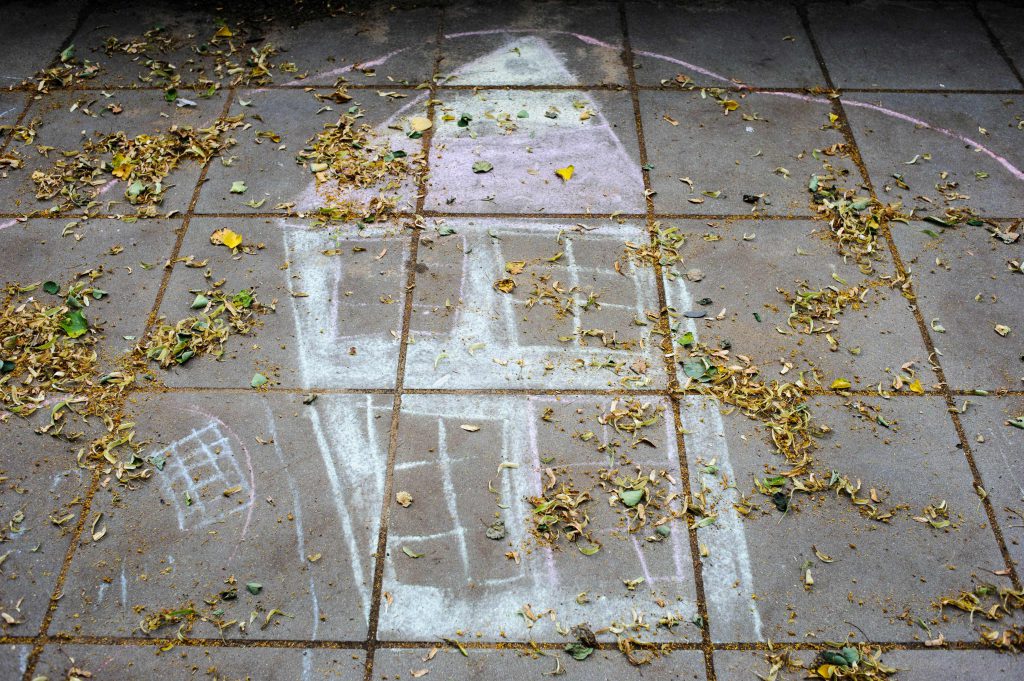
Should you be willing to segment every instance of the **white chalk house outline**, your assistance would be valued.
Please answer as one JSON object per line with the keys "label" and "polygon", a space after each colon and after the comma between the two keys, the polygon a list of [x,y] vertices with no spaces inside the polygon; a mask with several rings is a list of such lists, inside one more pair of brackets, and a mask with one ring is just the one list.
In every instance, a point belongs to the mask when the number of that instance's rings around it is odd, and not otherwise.
{"label": "white chalk house outline", "polygon": [[[621,275],[610,267],[626,241],[641,242],[648,238],[642,224],[600,221],[592,232],[580,233],[574,223],[523,219],[509,220],[450,219],[443,222],[457,233],[440,239],[432,250],[421,245],[420,262],[443,271],[438,275],[448,285],[428,294],[421,290],[414,300],[404,385],[413,388],[492,388],[496,387],[589,389],[630,388],[665,388],[666,378],[656,338],[651,342],[652,322],[642,327],[633,322],[659,310],[655,271],[620,257]],[[495,280],[507,276],[505,266],[513,257],[514,241],[529,239],[533,256],[563,253],[559,261],[534,263],[514,278],[520,283],[512,294],[501,293],[493,287]],[[570,315],[559,321],[550,307],[538,301],[531,310],[526,308],[535,276],[548,275],[570,291]],[[632,341],[630,348],[606,347],[600,338],[583,336],[583,331],[600,327],[621,342]],[[637,358],[647,361],[646,382],[623,382],[623,378],[643,379],[628,368]],[[590,290],[599,293],[597,307],[584,312]],[[417,279],[420,286],[436,286],[426,274]],[[620,366],[616,371],[602,366],[609,360]],[[590,265],[600,252],[602,266]],[[445,310],[444,299],[450,299],[453,309]],[[559,343],[557,336],[573,337]]]}
{"label": "white chalk house outline", "polygon": [[[360,586],[364,613],[368,615],[371,596],[365,579],[367,564],[358,559],[375,551],[376,529],[361,547],[352,519],[376,516],[384,487],[384,465],[378,448],[368,444],[382,440],[371,414],[374,409],[369,398],[365,406],[351,400],[319,401],[308,412],[321,451],[343,534],[350,549],[354,582]],[[344,259],[328,268],[306,256],[324,249],[324,240],[303,225],[281,221],[286,251],[310,298],[293,299],[302,383],[309,387],[332,387],[338,380],[351,386],[387,384],[386,373],[398,343],[390,333],[370,332],[345,336],[362,348],[363,360],[350,368],[338,366],[339,345],[316,323],[310,323],[312,305],[323,305],[330,291],[346,288]],[[719,521],[699,533],[711,553],[704,576],[710,618],[736,633],[736,640],[761,640],[761,624],[755,601],[749,555],[741,519],[729,503],[719,503]],[[473,628],[480,620],[471,616],[476,607],[465,591],[446,593],[397,581],[392,564],[384,566],[388,592],[401,595],[405,603],[430,603],[433,610],[421,608],[416,616],[404,616],[401,608],[382,610],[381,631],[413,638],[431,638],[436,617],[443,612],[449,621]],[[607,183],[612,178],[632,196],[643,197],[641,172],[592,102],[582,97],[596,114],[596,129],[610,140],[590,148],[599,150],[596,158],[584,155],[593,139],[566,134],[558,144],[570,144],[576,166],[586,171],[568,187],[600,195],[603,189],[594,182]],[[691,431],[687,438],[706,460],[715,457],[722,473],[732,475],[721,416],[714,402],[685,401],[684,424]],[[514,47],[537,62],[536,79],[548,68],[565,68],[555,52],[539,37],[529,36],[512,39],[505,47],[464,67],[465,73],[496,70]],[[536,417],[523,419],[523,413],[480,413],[479,418],[506,418],[503,442],[507,455],[523,457],[525,448],[512,446],[527,433],[535,444]],[[443,340],[425,333],[409,347],[409,385],[419,382],[424,354],[433,366]],[[492,322],[463,311],[452,335],[490,334],[492,344],[514,337]],[[443,419],[474,417],[473,402],[446,396],[440,413],[433,413],[443,430]],[[475,296],[492,289],[494,270],[481,280],[483,269],[460,264],[463,278]],[[504,603],[517,610],[524,602],[539,603],[540,588],[551,589],[526,574],[521,583],[530,584]],[[655,289],[652,272],[635,269],[628,272],[645,309]],[[377,129],[400,145],[409,142],[389,127],[414,107],[422,107],[428,94],[415,98]],[[680,278],[666,286],[670,305],[688,310],[693,304],[684,282]],[[405,403],[411,415],[432,413],[419,396],[407,396]],[[513,537],[526,529],[522,503],[517,504],[518,518],[506,523]],[[574,604],[572,585],[564,585],[559,593],[545,592],[554,599]],[[525,232],[543,229],[541,221],[503,222]],[[518,145],[516,138],[496,132],[487,138],[490,150],[503,140]],[[312,182],[303,193],[303,203],[313,205],[318,201],[317,187]],[[602,171],[614,166],[620,175],[586,172],[594,163]],[[508,498],[522,502],[525,490],[508,488]],[[499,247],[489,253],[488,268],[502,258]],[[536,192],[531,197],[550,206],[553,201]],[[565,189],[554,183],[542,186],[553,192]],[[694,322],[686,319],[685,328],[696,333]],[[517,375],[517,385],[529,386]],[[414,310],[421,315],[425,309],[414,305]]]}
{"label": "white chalk house outline", "polygon": [[[443,529],[431,535],[400,535],[403,509],[393,511],[382,588],[395,598],[391,607],[382,608],[378,637],[388,640],[435,640],[463,628],[491,639],[554,636],[554,624],[549,620],[539,621],[529,633],[519,612],[527,603],[537,612],[553,607],[562,627],[588,621],[594,628],[614,622],[631,622],[633,610],[644,613],[649,621],[670,612],[689,620],[696,613],[690,552],[684,524],[673,520],[670,538],[655,546],[643,546],[643,534],[625,540],[609,536],[618,527],[591,527],[606,551],[625,552],[629,557],[610,567],[610,557],[588,557],[598,574],[581,575],[575,547],[566,544],[557,551],[536,544],[527,533],[532,525],[532,506],[526,498],[543,493],[544,428],[557,428],[540,420],[545,408],[608,406],[612,398],[558,398],[547,396],[460,396],[416,394],[403,398],[402,422],[416,425],[412,456],[400,455],[395,467],[396,476],[406,473],[439,478],[448,516],[438,522]],[[500,547],[510,543],[521,552],[521,566],[501,557],[500,561],[474,559],[469,543],[485,541],[481,519],[492,520],[494,511],[500,512],[507,534]],[[630,451],[639,466],[668,470],[679,481],[679,467],[671,418],[661,419],[651,436],[661,447],[648,457],[643,449]],[[448,432],[462,432],[459,425],[467,421],[480,426],[491,440],[486,448],[493,452],[486,463],[447,444]],[[455,557],[456,571],[437,576],[423,573],[402,551],[403,546]],[[608,467],[608,456],[595,450],[588,460],[559,458],[559,465],[571,469]],[[460,468],[483,468],[488,469],[477,478],[493,476],[498,498],[476,479],[471,483],[458,473]],[[593,424],[599,442],[619,438],[612,427]],[[625,590],[621,579],[640,577],[647,581],[634,594]],[[668,603],[664,611],[651,602],[651,590],[663,595]],[[581,605],[574,600],[581,591],[588,591],[592,601]],[[679,640],[680,636],[662,631],[651,634],[665,640]],[[570,574],[559,569],[567,562],[575,568]],[[593,503],[605,505],[605,498],[598,492]],[[499,462],[514,464],[515,468],[496,469]],[[580,477],[576,482],[585,489],[590,478]],[[691,626],[687,639],[700,636]],[[496,506],[499,498],[508,508]]]}

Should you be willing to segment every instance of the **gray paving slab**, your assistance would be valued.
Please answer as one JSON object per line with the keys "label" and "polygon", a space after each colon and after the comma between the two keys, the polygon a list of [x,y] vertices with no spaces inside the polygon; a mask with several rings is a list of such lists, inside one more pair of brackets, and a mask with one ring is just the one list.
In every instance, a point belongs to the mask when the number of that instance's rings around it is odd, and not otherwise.
{"label": "gray paving slab", "polygon": [[[811,26],[835,85],[841,87],[1017,89],[1020,85],[993,46],[987,34],[967,3],[956,2],[936,3],[896,0],[868,0],[847,5],[838,13],[831,4],[814,2],[807,5]],[[878,44],[886,44],[887,50],[874,49]]]}
{"label": "gray paving slab", "polygon": [[[476,92],[444,92],[435,113],[435,131],[430,156],[431,171],[425,209],[461,213],[582,213],[643,212],[645,206],[632,103],[628,93],[597,91],[517,91],[487,90]],[[572,165],[575,170],[570,180],[562,180],[554,171]],[[476,163],[489,163],[493,169],[482,172],[473,169]],[[468,115],[471,119],[465,127],[459,123]]]}
{"label": "gray paving slab", "polygon": [[363,678],[363,651],[313,649],[200,647],[179,646],[163,652],[156,646],[122,645],[82,645],[52,644],[44,649],[35,673],[49,679],[67,678],[71,669],[79,669],[80,678],[86,678],[82,672],[87,672],[97,679],[142,679],[162,677],[177,679],[210,677],[220,679],[256,679],[272,681],[309,681],[313,679],[331,679],[337,681],[355,681]]}
{"label": "gray paving slab", "polygon": [[[881,659],[884,664],[897,668],[896,678],[912,681],[925,681],[941,677],[950,681],[971,681],[975,679],[1016,678],[1024,671],[1020,657],[986,650],[894,650],[885,652]],[[729,651],[715,651],[716,678],[726,681],[756,678],[755,674],[767,675],[769,668],[763,652]],[[798,651],[791,654],[808,666],[814,662],[816,653],[805,651]],[[779,673],[780,681],[803,678],[807,672],[794,671]]]}
{"label": "gray paving slab", "polygon": [[[668,272],[674,277],[665,290],[677,316],[675,338],[692,331],[696,339],[715,348],[730,342],[734,352],[754,357],[767,374],[777,376],[787,361],[796,373],[814,368],[820,371],[820,380],[826,387],[836,378],[845,378],[857,387],[870,389],[880,384],[887,390],[906,362],[915,362],[916,377],[929,389],[937,382],[928,365],[928,355],[909,302],[897,291],[883,285],[870,288],[859,305],[848,307],[834,327],[819,319],[815,326],[828,329],[838,348],[834,351],[825,333],[805,334],[806,325],[798,321],[791,327],[788,322],[792,310],[779,288],[792,294],[804,286],[809,290],[847,289],[868,280],[853,262],[845,262],[835,251],[835,245],[822,231],[827,225],[812,221],[718,221],[711,223],[691,220],[666,223],[678,227],[687,237],[686,260]],[[883,251],[875,265],[876,273],[891,277],[894,271],[889,256]],[[697,268],[704,276],[699,282],[686,281],[685,273]],[[706,314],[703,319],[688,319],[686,313]]]}
{"label": "gray paving slab", "polygon": [[75,445],[33,432],[38,425],[4,412],[6,424],[2,435],[3,450],[10,453],[1,466],[4,485],[0,493],[0,514],[7,519],[2,547],[4,587],[0,600],[0,608],[18,623],[3,625],[4,634],[16,636],[35,636],[38,632],[66,555],[74,527],[80,515],[80,503],[90,484],[90,474],[79,469],[75,459]]}
{"label": "gray paving slab", "polygon": [[[409,240],[394,224],[355,231],[348,226],[337,230],[310,228],[307,220],[255,218],[193,218],[181,250],[181,256],[207,262],[205,267],[175,266],[160,312],[170,323],[193,314],[190,306],[197,292],[211,291],[213,282],[224,279],[224,287],[232,292],[255,287],[257,298],[267,306],[277,299],[276,312],[259,316],[260,327],[255,335],[230,338],[224,361],[200,357],[161,376],[167,385],[182,387],[249,387],[254,371],[260,371],[277,385],[308,388],[390,388],[395,384],[406,285],[405,270]],[[243,235],[243,246],[250,251],[235,255],[225,246],[211,246],[210,235],[226,227]]]}
{"label": "gray paving slab", "polygon": [[[754,478],[785,467],[785,461],[766,444],[763,427],[737,413],[722,416],[713,402],[695,396],[686,400],[682,425],[692,433],[684,436],[691,471],[702,470],[691,482],[696,492],[704,485],[722,517],[698,533],[708,550],[704,571],[711,634],[715,642],[773,641],[818,642],[865,636],[874,641],[923,641],[931,637],[916,623],[918,618],[951,641],[974,641],[977,635],[964,619],[940,623],[934,600],[972,586],[977,575],[989,582],[1005,564],[975,490],[973,478],[941,398],[923,397],[888,400],[821,398],[808,402],[813,418],[833,430],[815,454],[817,476],[827,482],[832,470],[862,484],[862,498],[875,491],[881,508],[894,514],[887,524],[864,516],[848,499],[831,491],[812,495],[796,494],[785,517],[764,495],[751,499],[760,507],[741,522],[732,503],[752,491]],[[947,501],[951,526],[938,530],[912,519],[927,505]],[[803,565],[810,560],[814,587],[805,590]],[[835,561],[827,564],[816,558],[814,547]],[[874,421],[876,414],[892,425],[887,429]],[[714,474],[702,471],[710,463],[718,468]],[[724,488],[726,479],[735,482],[735,491]]]}
{"label": "gray paving slab", "polygon": [[960,418],[985,487],[988,492],[1011,558],[1018,566],[1024,563],[1024,520],[1021,516],[1024,511],[1024,465],[1019,454],[1024,444],[1024,431],[1007,423],[1024,415],[1024,398],[1007,396],[995,398],[957,398],[958,406],[969,400],[970,404]]}
{"label": "gray paving slab", "polygon": [[[833,129],[823,130],[831,110],[828,101],[815,98],[808,101],[785,94],[760,93],[743,96],[730,95],[740,108],[729,113],[714,99],[694,92],[641,92],[640,96],[645,142],[651,169],[649,173],[656,211],[660,213],[711,214],[744,214],[756,211],[766,215],[812,215],[807,188],[809,174],[821,171],[821,164],[812,157],[812,152],[845,141],[840,131]],[[849,160],[832,157],[835,167],[855,171]],[[744,202],[744,195],[764,194],[756,205]],[[745,120],[742,115],[753,116],[764,120]],[[854,185],[860,180],[854,175],[849,184]],[[691,188],[682,178],[693,182]]]}
{"label": "gray paving slab", "polygon": [[[100,514],[108,533],[96,543],[85,533],[70,568],[51,632],[140,637],[140,621],[163,610],[192,605],[214,619],[237,620],[222,630],[210,623],[197,622],[190,635],[197,638],[323,640],[361,640],[366,636],[377,533],[392,399],[367,396],[321,396],[313,405],[304,405],[299,395],[239,395],[227,400],[218,395],[182,394],[142,397],[134,407],[137,429],[152,439],[148,455],[166,460],[163,469],[131,493],[113,484],[103,486],[93,500],[92,511]],[[174,637],[178,627],[171,624],[149,635]],[[257,594],[250,593],[249,583],[262,584]],[[221,594],[235,589],[238,596],[225,599]]]}
{"label": "gray paving slab", "polygon": [[[0,185],[0,206],[4,212],[27,213],[60,205],[59,197],[49,200],[38,200],[31,176],[34,170],[49,170],[62,152],[81,149],[83,141],[89,137],[123,131],[130,136],[164,134],[172,125],[202,127],[211,125],[222,112],[224,102],[220,94],[207,99],[198,99],[195,107],[180,108],[165,101],[161,91],[116,91],[108,97],[99,92],[87,91],[62,91],[36,101],[28,112],[26,122],[37,119],[41,122],[33,146],[17,141],[9,148],[18,151],[25,160],[25,167],[11,173],[9,178]],[[183,211],[187,208],[201,171],[200,165],[187,161],[167,177],[163,184],[167,189],[159,209],[163,215],[174,210]],[[123,181],[114,181],[102,187],[100,198],[103,212],[133,214],[137,209],[126,201]],[[54,147],[47,158],[36,152],[40,146]],[[105,107],[119,104],[124,111],[117,115]]]}
{"label": "gray paving slab", "polygon": [[[1021,180],[1024,176],[1024,154],[1019,143],[1019,125],[1024,118],[1024,97],[1006,95],[888,94],[880,95],[850,94],[842,99],[860,150],[880,197],[888,202],[897,201],[921,214],[941,215],[946,208],[970,208],[985,216],[1018,216],[1024,212],[1024,191]],[[896,179],[908,184],[909,189],[902,189]]]}
{"label": "gray paving slab", "polygon": [[[641,667],[631,666],[618,651],[597,650],[585,661],[575,661],[567,654],[560,651],[551,651],[542,656],[514,650],[471,650],[467,657],[449,649],[441,650],[431,661],[423,662],[430,649],[390,650],[377,650],[374,662],[374,679],[401,679],[426,678],[453,681],[472,678],[482,681],[494,681],[537,677],[556,669],[556,660],[563,672],[558,677],[566,680],[583,679],[598,681],[615,681],[621,679],[673,679],[688,680],[705,678],[703,654],[699,651],[685,650],[676,651]],[[428,675],[416,677],[413,673],[428,669]]]}
{"label": "gray paving slab", "polygon": [[[222,81],[222,77],[215,72],[215,58],[196,49],[198,45],[203,52],[227,48],[227,41],[222,39],[220,45],[210,45],[210,41],[221,26],[217,18],[208,13],[191,9],[178,4],[158,0],[144,5],[125,3],[107,3],[93,7],[77,30],[72,40],[79,47],[78,56],[100,64],[98,76],[84,83],[92,87],[170,87],[174,75],[181,78],[180,96],[195,100],[197,91],[190,87],[202,80]],[[245,39],[235,38],[240,53],[232,58],[235,62],[244,62],[251,46]],[[129,47],[106,50],[106,42],[111,39]],[[151,40],[143,34],[155,30]],[[238,30],[237,24],[228,27]]]}
{"label": "gray paving slab", "polygon": [[[163,264],[171,254],[181,220],[152,220],[133,223],[104,219],[82,221],[66,236],[61,236],[70,221],[53,219],[18,222],[12,219],[0,221],[5,249],[20,255],[5,262],[5,283],[36,284],[51,280],[60,284],[63,290],[80,274],[99,269],[103,274],[92,283],[109,294],[101,299],[91,299],[84,313],[91,325],[104,334],[99,346],[104,359],[126,352],[135,346],[144,333],[147,317],[154,305],[163,274]],[[45,303],[54,303],[60,300],[38,289],[35,298]]]}
{"label": "gray paving slab", "polygon": [[29,645],[5,644],[0,647],[0,672],[7,678],[16,678],[25,672],[29,656],[33,647]]}
{"label": "gray paving slab", "polygon": [[[371,127],[395,149],[411,155],[421,151],[423,141],[407,137],[409,117],[426,115],[427,93],[410,91],[402,98],[381,97],[379,93],[389,91],[386,87],[378,91],[352,90],[353,101],[342,104],[317,100],[312,93],[299,89],[238,91],[230,115],[243,115],[251,127],[234,135],[240,144],[229,152],[230,165],[215,161],[211,166],[196,206],[198,212],[219,213],[272,212],[279,203],[294,203],[293,211],[308,211],[346,199],[369,201],[378,191],[365,190],[345,191],[330,183],[317,186],[309,169],[298,164],[296,158],[311,138],[354,108],[363,115],[359,122]],[[398,210],[412,212],[416,203],[415,178],[408,178],[400,189],[386,191],[387,195],[399,198]],[[243,194],[231,193],[232,183],[243,180],[248,188]],[[265,134],[280,135],[280,142],[269,138]]]}
{"label": "gray paving slab", "polygon": [[998,1],[986,1],[977,3],[979,10],[987,25],[995,35],[1010,59],[1016,67],[1019,73],[1024,62],[1024,40],[1021,29],[1024,25],[1024,9],[1015,3]]}
{"label": "gray paving slab", "polygon": [[80,0],[69,2],[54,0],[40,2],[29,0],[19,0],[5,5],[3,26],[0,30],[0,40],[5,46],[4,53],[0,58],[0,87],[14,86],[31,77],[38,71],[48,67],[52,61],[58,58],[63,43],[71,34],[75,26],[77,15],[84,2]]}
{"label": "gray paving slab", "polygon": [[[639,444],[595,420],[613,407],[609,398],[406,395],[403,400],[393,489],[410,493],[415,501],[405,509],[392,499],[383,589],[391,596],[381,614],[379,637],[388,640],[432,641],[463,634],[466,640],[549,640],[556,635],[556,620],[562,628],[587,623],[602,640],[615,639],[601,628],[632,621],[634,611],[653,625],[640,636],[646,640],[699,641],[701,632],[691,621],[697,609],[686,524],[669,520],[670,535],[659,543],[645,539],[655,534],[650,525],[629,533],[623,507],[613,510],[597,485],[599,469],[615,468],[625,475],[665,470],[677,484],[664,483],[677,493],[680,476],[673,422],[666,412],[646,432],[652,444]],[[526,497],[541,495],[550,466],[563,482],[591,492],[595,500],[586,507],[593,536],[602,549],[588,557],[564,539],[555,546],[542,545],[530,532],[533,510]],[[484,531],[497,520],[503,520],[506,537],[490,540]],[[653,626],[661,617],[673,614],[682,622],[670,631]],[[555,612],[531,624],[521,613],[527,605],[534,613]],[[623,580],[646,580],[629,590]],[[598,444],[622,443],[599,453]],[[665,403],[656,398],[649,403],[652,410]],[[586,442],[579,435],[593,432]],[[505,556],[512,550],[520,560]]]}
{"label": "gray paving slab", "polygon": [[363,3],[349,7],[333,16],[296,24],[280,22],[266,26],[265,39],[283,52],[278,59],[293,61],[298,69],[291,79],[281,76],[279,82],[308,85],[334,85],[339,78],[358,84],[378,84],[385,89],[394,84],[419,85],[431,79],[437,51],[436,38],[440,20],[439,10],[436,5],[424,2],[394,2],[386,4]]}
{"label": "gray paving slab", "polygon": [[[931,328],[928,332],[937,350],[950,387],[961,390],[1007,388],[1020,390],[1024,376],[1024,363],[1019,331],[1024,328],[1024,312],[1019,303],[1020,274],[1014,274],[1007,264],[1012,260],[1021,260],[1024,243],[1005,244],[992,237],[984,228],[965,225],[957,229],[943,230],[928,223],[914,222],[908,225],[896,225],[892,234],[907,266],[913,270],[917,296],[923,318]],[[1006,337],[1000,336],[994,328],[1001,323],[1012,329]],[[936,238],[924,233],[925,228],[940,237]]]}
{"label": "gray paving slab", "polygon": [[636,2],[627,4],[628,25],[637,67],[636,80],[643,85],[657,85],[682,73],[700,86],[720,87],[732,84],[730,80],[758,87],[812,87],[825,85],[825,80],[795,8],[768,2],[708,2],[680,4],[669,2]]}
{"label": "gray paving slab", "polygon": [[[647,237],[643,223],[593,220],[583,227],[566,221],[519,219],[440,219],[421,237],[404,385],[419,388],[496,388],[519,387],[587,389],[664,388],[667,384],[655,323],[648,316],[659,309],[656,278],[652,268],[636,265],[623,254],[624,241],[646,243]],[[498,283],[509,279],[516,284],[514,290],[502,293]]]}
{"label": "gray paving slab", "polygon": [[445,11],[445,39],[440,74],[445,85],[503,86],[508,85],[627,85],[628,80],[621,56],[622,35],[617,6],[610,2],[533,3],[520,0],[513,2],[481,4],[466,0],[450,4]]}

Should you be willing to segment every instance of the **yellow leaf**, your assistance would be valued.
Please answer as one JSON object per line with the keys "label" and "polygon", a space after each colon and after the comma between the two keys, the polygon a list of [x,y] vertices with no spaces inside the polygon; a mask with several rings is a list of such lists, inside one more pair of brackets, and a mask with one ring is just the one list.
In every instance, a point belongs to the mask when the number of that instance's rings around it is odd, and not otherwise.
{"label": "yellow leaf", "polygon": [[113,175],[121,179],[126,179],[134,168],[135,166],[132,164],[124,164],[111,171]]}
{"label": "yellow leaf", "polygon": [[574,171],[574,165],[569,165],[555,170],[556,175],[557,175],[564,181],[570,180],[573,175]]}
{"label": "yellow leaf", "polygon": [[830,387],[834,390],[845,390],[851,388],[851,382],[844,378],[839,378],[834,380]]}
{"label": "yellow leaf", "polygon": [[723,99],[725,100],[720,100],[721,105],[725,108],[726,111],[733,111],[738,109],[739,105],[737,101],[728,99]]}
{"label": "yellow leaf", "polygon": [[923,394],[924,390],[922,384],[918,378],[908,385],[909,390],[917,394]]}
{"label": "yellow leaf", "polygon": [[224,245],[230,248],[234,249],[242,243],[242,236],[231,230],[226,228],[222,228],[212,233],[210,239],[211,243],[215,245]]}
{"label": "yellow leaf", "polygon": [[216,32],[214,37],[225,37],[229,38],[234,36],[233,32],[226,26],[223,26]]}
{"label": "yellow leaf", "polygon": [[417,132],[422,132],[432,127],[432,123],[430,119],[423,117],[412,117],[409,121],[411,129]]}

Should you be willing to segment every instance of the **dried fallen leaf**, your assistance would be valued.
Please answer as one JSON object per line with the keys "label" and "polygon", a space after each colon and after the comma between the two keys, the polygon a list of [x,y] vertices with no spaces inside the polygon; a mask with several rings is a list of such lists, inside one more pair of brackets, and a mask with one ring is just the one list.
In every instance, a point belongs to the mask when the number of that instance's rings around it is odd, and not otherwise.
{"label": "dried fallen leaf", "polygon": [[211,244],[216,245],[223,245],[232,249],[236,248],[241,244],[243,240],[242,236],[228,228],[223,228],[215,231],[211,234],[210,239]]}

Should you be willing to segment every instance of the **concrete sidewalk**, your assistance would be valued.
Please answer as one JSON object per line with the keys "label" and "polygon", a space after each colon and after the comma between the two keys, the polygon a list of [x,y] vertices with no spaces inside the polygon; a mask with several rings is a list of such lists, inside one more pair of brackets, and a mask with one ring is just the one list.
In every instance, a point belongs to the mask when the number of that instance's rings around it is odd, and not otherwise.
{"label": "concrete sidewalk", "polygon": [[[0,233],[4,286],[87,280],[102,290],[85,309],[102,372],[132,367],[116,423],[131,423],[148,478],[122,483],[110,463],[75,459],[105,424],[57,386],[39,397],[40,413],[18,417],[14,386],[34,389],[16,361],[4,369],[0,432],[1,678],[506,679],[704,679],[803,678],[992,679],[1024,676],[1024,660],[1004,649],[1024,646],[1020,564],[1024,557],[1024,240],[1024,11],[1003,3],[477,2],[463,1],[262,18],[162,6],[21,2],[8,7],[0,59]],[[255,291],[254,331],[230,334],[225,352],[162,369],[134,349],[162,325],[197,314],[215,292]],[[181,161],[156,184],[135,185],[110,154],[84,178],[65,153],[105,135],[173,135],[172,126],[203,128],[224,125],[209,155]],[[326,126],[351,117],[349,184],[309,160]],[[999,620],[938,604],[968,592],[988,609],[1003,596]],[[39,200],[40,176],[66,160],[61,193]],[[9,290],[8,315],[29,298],[58,307],[62,301],[38,289]],[[378,181],[353,188],[367,152]],[[39,433],[53,410],[67,423],[57,437]],[[782,651],[805,664],[772,670],[769,657]],[[842,644],[862,656],[856,666],[834,662]],[[372,222],[364,211],[373,197],[389,201]],[[137,192],[162,192],[161,202],[130,204]],[[236,248],[216,242],[225,229],[242,237]],[[39,81],[43,69],[59,70],[69,82]]]}

